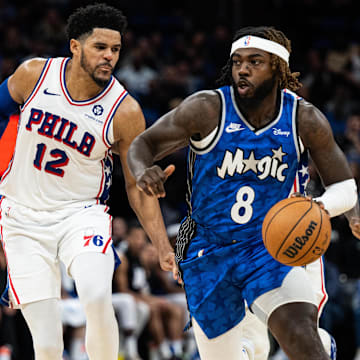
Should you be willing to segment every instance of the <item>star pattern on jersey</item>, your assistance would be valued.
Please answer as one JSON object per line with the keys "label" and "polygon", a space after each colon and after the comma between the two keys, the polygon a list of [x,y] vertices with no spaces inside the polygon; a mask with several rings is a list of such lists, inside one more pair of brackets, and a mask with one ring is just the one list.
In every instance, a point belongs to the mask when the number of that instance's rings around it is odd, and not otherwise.
{"label": "star pattern on jersey", "polygon": [[298,170],[299,178],[299,183],[305,188],[309,180],[309,174],[308,167],[303,165],[302,166],[301,170]]}
{"label": "star pattern on jersey", "polygon": [[272,158],[277,159],[281,162],[282,162],[282,160],[283,156],[288,155],[282,151],[282,146],[281,146],[276,150],[272,149],[273,154]]}
{"label": "star pattern on jersey", "polygon": [[254,153],[252,150],[251,152],[248,159],[243,159],[243,164],[244,162],[245,167],[243,171],[243,173],[245,173],[250,170],[257,174],[257,168],[258,160],[255,158]]}
{"label": "star pattern on jersey", "polygon": [[111,184],[111,170],[110,168],[106,168],[105,171],[105,188],[109,188]]}
{"label": "star pattern on jersey", "polygon": [[101,203],[106,203],[107,200],[109,196],[110,188],[112,181],[112,176],[113,164],[111,156],[107,155],[104,159],[103,161],[104,167],[104,184],[102,193],[100,197]]}

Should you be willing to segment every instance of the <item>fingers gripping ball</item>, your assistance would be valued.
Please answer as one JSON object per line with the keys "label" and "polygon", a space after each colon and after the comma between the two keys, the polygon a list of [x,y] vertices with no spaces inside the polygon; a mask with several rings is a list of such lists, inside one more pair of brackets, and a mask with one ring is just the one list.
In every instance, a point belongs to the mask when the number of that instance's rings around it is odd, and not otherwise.
{"label": "fingers gripping ball", "polygon": [[325,253],[330,243],[331,231],[330,217],[316,202],[308,200],[304,198],[295,197],[282,200],[274,205],[267,213],[263,222],[262,229],[263,242],[266,248],[273,258],[286,265],[295,266],[300,266],[308,264],[316,260]]}

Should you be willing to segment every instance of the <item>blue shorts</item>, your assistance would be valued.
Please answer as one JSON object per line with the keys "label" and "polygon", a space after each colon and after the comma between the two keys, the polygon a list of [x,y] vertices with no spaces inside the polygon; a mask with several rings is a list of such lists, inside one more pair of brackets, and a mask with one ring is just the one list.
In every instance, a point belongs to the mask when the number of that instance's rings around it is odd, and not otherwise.
{"label": "blue shorts", "polygon": [[190,243],[185,259],[180,263],[190,314],[197,321],[208,338],[214,338],[226,332],[238,324],[243,318],[245,314],[245,301],[250,306],[257,297],[275,288],[280,287],[284,278],[291,269],[291,267],[283,265],[272,258],[263,245],[247,246],[240,242],[227,245],[212,244],[204,238],[197,235]]}

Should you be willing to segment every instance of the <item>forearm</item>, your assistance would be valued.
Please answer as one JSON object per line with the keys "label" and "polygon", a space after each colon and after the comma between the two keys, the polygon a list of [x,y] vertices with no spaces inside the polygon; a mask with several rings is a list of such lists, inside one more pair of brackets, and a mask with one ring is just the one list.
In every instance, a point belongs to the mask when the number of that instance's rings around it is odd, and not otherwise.
{"label": "forearm", "polygon": [[344,213],[345,216],[349,222],[350,224],[351,222],[351,220],[355,218],[359,218],[360,217],[360,213],[359,202],[357,201],[355,206],[353,208],[348,211]]}
{"label": "forearm", "polygon": [[146,195],[145,193],[140,191],[134,185],[127,188],[127,192],[130,205],[136,214],[139,221],[152,242],[159,252],[163,254],[172,250],[172,248],[167,236],[166,230],[160,208],[158,199],[155,197]]}
{"label": "forearm", "polygon": [[313,199],[316,201],[322,202],[325,208],[328,212],[331,217],[337,216],[341,214],[345,214],[350,211],[355,211],[354,206],[356,207],[358,195],[357,192],[357,187],[354,179],[348,179],[333,184],[327,187],[324,193],[320,197]]}
{"label": "forearm", "polygon": [[155,158],[152,152],[150,146],[146,142],[143,137],[139,136],[134,140],[130,146],[128,151],[127,160],[128,166],[132,174],[136,178],[142,174],[145,169],[153,165]]}

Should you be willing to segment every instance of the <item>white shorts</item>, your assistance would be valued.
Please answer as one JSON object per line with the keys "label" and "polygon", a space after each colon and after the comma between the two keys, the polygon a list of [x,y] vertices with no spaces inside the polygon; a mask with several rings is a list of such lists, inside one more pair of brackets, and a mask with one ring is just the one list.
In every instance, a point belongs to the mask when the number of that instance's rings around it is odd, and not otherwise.
{"label": "white shorts", "polygon": [[22,304],[52,298],[60,298],[61,280],[59,261],[63,262],[68,272],[73,259],[78,255],[85,252],[107,253],[112,250],[111,227],[111,216],[106,213],[107,207],[102,205],[94,205],[87,207],[68,208],[54,211],[37,211],[18,204],[6,198],[1,198],[0,203],[0,228],[4,252],[7,259],[10,306],[17,308]]}
{"label": "white shorts", "polygon": [[300,302],[306,302],[311,303],[318,307],[319,317],[328,298],[325,288],[323,270],[323,261],[321,258],[305,267],[293,267],[284,279],[281,287],[272,290],[258,297],[251,306],[251,310],[266,324],[272,312],[279,307],[287,303]]}

